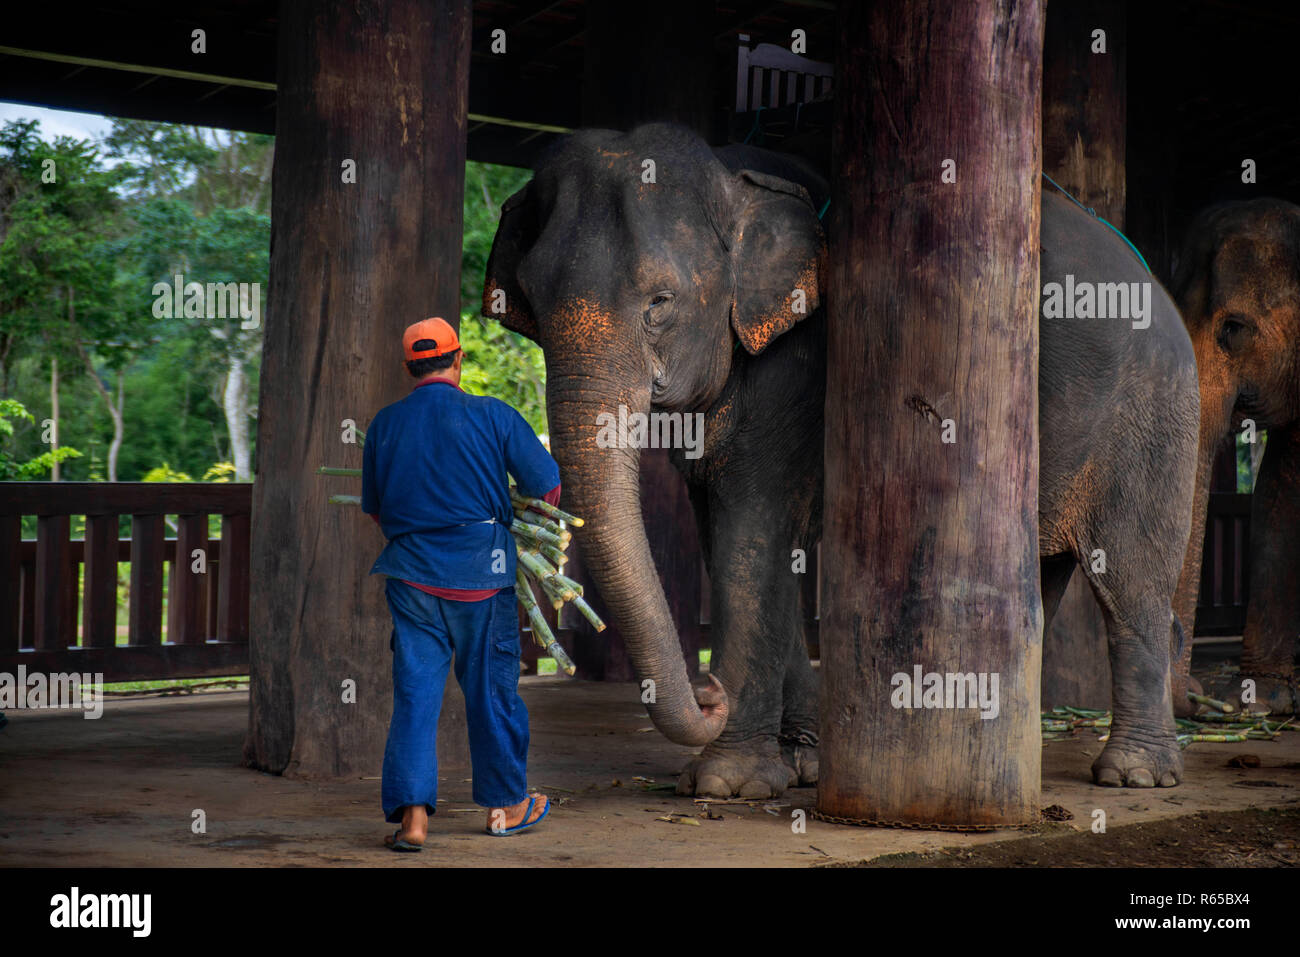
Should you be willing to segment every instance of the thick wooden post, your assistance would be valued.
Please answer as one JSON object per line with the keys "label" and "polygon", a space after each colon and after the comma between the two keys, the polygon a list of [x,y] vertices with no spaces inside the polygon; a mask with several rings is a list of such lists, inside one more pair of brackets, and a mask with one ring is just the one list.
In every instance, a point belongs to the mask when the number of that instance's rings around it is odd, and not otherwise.
{"label": "thick wooden post", "polygon": [[[714,139],[712,34],[714,7],[712,0],[669,0],[656,6],[651,16],[639,5],[617,0],[595,0],[587,5],[582,125],[626,130],[645,122],[670,121],[690,127],[710,142]],[[667,450],[645,449],[640,454],[642,511],[649,543],[691,676],[698,674],[701,629],[699,625],[701,552],[685,482],[669,460]],[[597,636],[579,615],[568,616],[574,623],[574,657],[581,677],[628,681],[636,677],[615,622],[597,596],[594,605],[610,627]],[[596,592],[588,576],[583,584]]]}
{"label": "thick wooden post", "polygon": [[470,0],[397,0],[384,4],[326,4],[284,0],[279,9],[277,136],[273,184],[271,273],[259,408],[259,468],[253,497],[251,580],[251,709],[244,759],[257,768],[308,775],[375,774],[380,766],[391,703],[390,623],[381,578],[367,575],[384,542],[372,521],[357,510],[327,506],[327,495],[357,488],[313,473],[321,463],[361,466],[361,447],[347,443],[347,419],[363,430],[375,413],[410,390],[400,351],[401,332],[409,323],[435,314],[458,322],[470,24]]}
{"label": "thick wooden post", "polygon": [[838,13],[828,349],[823,619],[821,629],[823,687],[819,813],[859,821],[983,824],[1020,824],[1036,816],[1040,770],[1039,691],[1042,615],[1037,585],[1037,335],[1042,5],[1000,0],[975,5],[928,0],[879,0],[874,4],[840,4]]}
{"label": "thick wooden post", "polygon": [[[1042,149],[1044,171],[1086,206],[1120,230],[1124,229],[1126,194],[1126,10],[1121,0],[1059,0],[1048,4],[1044,48]],[[1063,705],[1102,708],[1110,707],[1110,674],[1107,637],[1103,614],[1082,572],[1073,576],[1051,625],[1043,637],[1042,699],[1044,706]]]}

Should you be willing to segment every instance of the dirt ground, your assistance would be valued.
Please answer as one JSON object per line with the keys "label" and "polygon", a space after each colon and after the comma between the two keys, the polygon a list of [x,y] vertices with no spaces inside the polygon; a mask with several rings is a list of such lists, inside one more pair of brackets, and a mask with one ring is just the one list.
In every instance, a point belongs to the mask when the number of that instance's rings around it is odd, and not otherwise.
{"label": "dirt ground", "polygon": [[[532,716],[531,785],[550,793],[555,805],[543,825],[505,840],[484,835],[485,812],[471,804],[468,768],[442,768],[442,791],[425,852],[399,855],[384,849],[378,777],[326,782],[286,778],[247,770],[238,765],[248,708],[245,691],[108,700],[101,720],[85,720],[78,711],[12,711],[0,737],[0,866],[585,866],[821,866],[865,863],[886,855],[912,854],[877,862],[883,865],[999,864],[1017,866],[1136,864],[1281,866],[1300,862],[1300,733],[1285,733],[1282,741],[1224,745],[1196,744],[1186,752],[1187,783],[1172,790],[1101,789],[1090,785],[1089,766],[1101,747],[1089,733],[1044,747],[1043,804],[1063,807],[1073,818],[1030,829],[964,834],[829,825],[809,818],[801,831],[792,812],[813,809],[815,791],[800,788],[765,806],[713,803],[707,809],[666,789],[692,752],[654,733],[633,684],[587,683],[552,677],[522,678],[521,691]],[[1258,754],[1261,766],[1244,770],[1226,766],[1233,754]],[[1090,830],[1097,808],[1107,815],[1104,835]],[[207,832],[192,833],[193,811],[203,810]],[[1287,808],[1286,813],[1233,814],[1263,808]]]}

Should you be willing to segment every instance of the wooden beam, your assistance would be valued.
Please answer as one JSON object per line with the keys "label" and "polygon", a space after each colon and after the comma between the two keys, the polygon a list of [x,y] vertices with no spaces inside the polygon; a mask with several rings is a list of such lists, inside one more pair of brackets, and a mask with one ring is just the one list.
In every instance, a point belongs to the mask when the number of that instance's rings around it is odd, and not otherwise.
{"label": "wooden beam", "polygon": [[248,513],[252,499],[252,483],[246,483],[58,482],[2,482],[0,488],[5,513],[25,515],[120,514],[178,514],[184,512],[201,512],[221,514]]}
{"label": "wooden beam", "polygon": [[[839,6],[830,242],[823,611],[820,632],[823,689],[818,812],[851,821],[929,824],[1020,824],[1036,819],[1040,771],[1039,690],[1042,614],[1038,591],[1037,496],[1037,335],[1042,7],[1012,0],[963,5],[939,0],[882,0]],[[910,687],[918,668],[923,675],[972,675],[986,702],[938,708]],[[945,160],[954,160],[955,183],[943,181]]]}

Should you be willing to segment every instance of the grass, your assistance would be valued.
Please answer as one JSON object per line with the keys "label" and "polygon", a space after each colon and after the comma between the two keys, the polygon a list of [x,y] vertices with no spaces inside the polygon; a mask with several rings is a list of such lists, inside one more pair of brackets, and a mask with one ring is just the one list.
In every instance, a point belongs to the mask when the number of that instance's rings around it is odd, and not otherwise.
{"label": "grass", "polygon": [[239,684],[247,684],[249,679],[247,675],[218,678],[194,679],[173,679],[104,683],[104,691],[111,693],[129,693],[152,692],[167,690],[187,690],[191,691],[207,687],[233,687]]}

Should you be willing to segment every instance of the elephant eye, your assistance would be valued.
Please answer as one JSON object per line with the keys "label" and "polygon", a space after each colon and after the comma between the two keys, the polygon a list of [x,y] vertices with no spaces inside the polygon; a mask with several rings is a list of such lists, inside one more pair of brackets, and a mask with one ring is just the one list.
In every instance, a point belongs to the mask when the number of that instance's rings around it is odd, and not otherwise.
{"label": "elephant eye", "polygon": [[662,308],[674,300],[674,294],[670,291],[664,290],[655,294],[650,298],[645,315],[645,323],[652,326],[667,320],[670,310]]}
{"label": "elephant eye", "polygon": [[1230,315],[1224,319],[1220,325],[1217,340],[1221,348],[1228,350],[1240,347],[1250,327],[1240,316]]}

